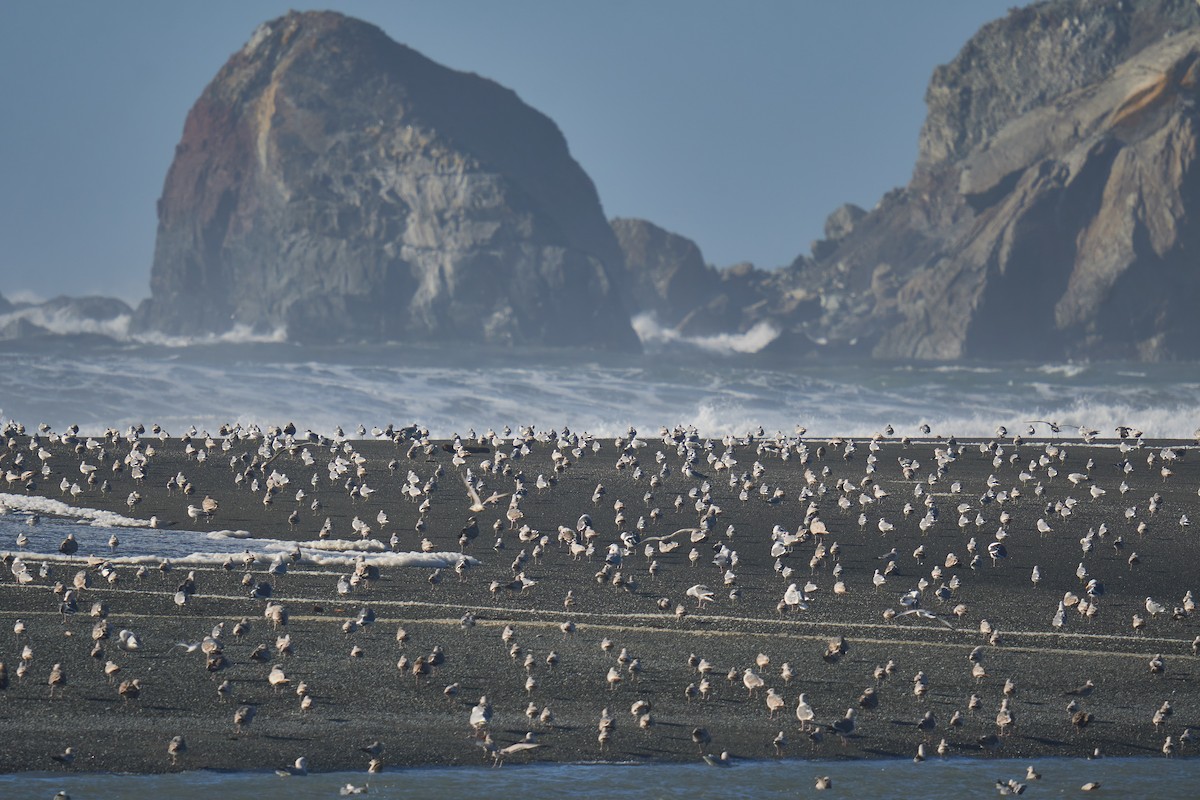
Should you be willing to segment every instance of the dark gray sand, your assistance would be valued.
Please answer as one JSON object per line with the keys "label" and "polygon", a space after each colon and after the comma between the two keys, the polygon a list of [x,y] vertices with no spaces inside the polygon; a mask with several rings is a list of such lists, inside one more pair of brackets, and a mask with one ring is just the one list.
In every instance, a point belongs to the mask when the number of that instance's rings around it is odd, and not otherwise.
{"label": "dark gray sand", "polygon": [[[351,500],[343,479],[328,480],[329,446],[307,445],[316,464],[306,467],[295,448],[269,464],[291,480],[268,507],[246,482],[235,488],[229,456],[254,453],[261,442],[240,440],[199,464],[179,440],[143,440],[155,448],[141,485],[110,464],[130,446],[105,442],[106,461],[42,437],[55,473],[31,492],[57,498],[62,474],[78,481],[80,460],[99,465],[111,491],[86,486],[75,504],[160,519],[163,531],[245,529],[260,537],[311,541],[328,515],[336,538],[350,538],[355,515],[384,543],[398,530],[401,550],[417,550],[425,537],[440,551],[456,551],[470,502],[458,473],[469,466],[491,491],[512,492],[519,472],[527,485],[517,530],[509,530],[507,497],[477,515],[481,533],[465,550],[480,562],[460,579],[451,568],[432,586],[429,568],[384,568],[378,579],[341,598],[336,583],[347,571],[300,562],[276,579],[254,564],[253,578],[270,581],[290,620],[276,631],[264,617],[265,600],[248,598],[242,565],[195,569],[195,593],[182,609],[172,599],[188,569],[136,578],[132,566],[120,566],[116,589],[95,573],[74,615],[64,621],[52,584],[70,581],[84,563],[55,559],[49,577],[19,588],[7,568],[0,577],[0,659],[7,664],[8,684],[0,693],[0,771],[71,769],[137,771],[280,768],[305,755],[312,770],[367,769],[369,743],[379,741],[383,765],[478,764],[488,758],[468,720],[481,694],[491,702],[491,747],[503,749],[533,732],[541,747],[512,755],[507,761],[686,761],[727,750],[732,757],[774,758],[780,731],[782,757],[912,757],[923,742],[931,758],[943,739],[949,756],[1160,755],[1167,735],[1178,745],[1188,725],[1200,729],[1195,620],[1180,610],[1200,566],[1197,532],[1179,523],[1184,513],[1199,519],[1200,455],[1180,444],[1164,478],[1161,442],[1120,453],[1114,441],[1095,446],[1066,441],[1000,442],[1001,456],[964,441],[936,484],[927,483],[947,442],[860,441],[847,457],[842,446],[806,440],[807,464],[793,442],[786,462],[774,447],[734,446],[731,466],[717,470],[698,441],[694,477],[684,476],[678,447],[647,435],[634,463],[615,468],[623,451],[605,439],[599,451],[560,449],[569,465],[555,474],[549,443],[533,442],[523,458],[508,439],[499,448],[508,474],[482,474],[479,453],[457,467],[441,445],[411,453],[409,443],[353,440],[373,496]],[[719,514],[705,540],[654,553],[659,573],[650,575],[645,539],[696,525],[701,517],[689,492],[706,481]],[[801,530],[811,501],[829,532],[792,545],[779,562],[795,574],[783,578],[770,551],[773,527]],[[1091,619],[1069,606],[1060,630],[1050,624],[1066,592],[1087,599],[1079,563],[1105,586]],[[595,553],[574,559],[558,535],[585,513],[593,518]],[[221,621],[225,668],[210,674],[203,652],[186,653],[176,642],[199,642]],[[427,481],[442,468],[426,514],[400,492],[409,469]],[[607,548],[645,516],[645,530],[619,566],[601,574]],[[924,578],[919,606],[937,617],[883,616]],[[778,611],[788,583],[816,583],[806,610]],[[93,601],[107,605],[110,636],[92,658]],[[445,660],[423,678],[397,668],[437,648]],[[794,716],[799,693],[806,692],[821,733],[810,737]],[[709,698],[688,699],[687,688],[702,682],[688,655],[711,663]],[[917,484],[934,494],[940,520],[923,534],[924,499],[912,493]],[[1007,557],[993,567],[987,552],[1007,511]],[[185,510],[208,494],[221,503],[212,520],[191,520]],[[850,708],[858,710],[856,729],[844,742],[829,726]],[[721,543],[738,555],[730,579],[711,562]],[[866,529],[859,529],[860,494],[876,484],[889,495],[865,506]],[[374,624],[347,634],[342,625],[367,607],[378,616]],[[530,588],[514,591],[512,562],[523,551]],[[1010,729],[996,726],[1007,680],[1012,682]],[[896,567],[878,590],[871,579],[894,547]],[[1042,466],[1024,482],[1019,475],[1051,448],[1055,478]],[[166,480],[182,470],[195,494],[167,493]],[[51,699],[48,680],[53,664],[62,663],[68,681]],[[122,699],[116,685],[136,677],[143,685],[138,699]],[[704,583],[715,597],[701,609],[685,592]],[[235,733],[234,713],[242,705],[257,710],[252,723]],[[9,470],[17,452],[37,461],[20,436],[0,465]],[[131,653],[116,640],[121,629],[135,631],[143,644]],[[166,747],[179,734],[189,746],[173,767]],[[840,552],[809,569],[816,548],[836,543]],[[766,684],[751,697],[741,678],[749,668]],[[652,722],[643,730],[630,708],[647,701]],[[535,533],[519,538],[522,524],[550,538],[537,561]],[[1018,488],[1021,496],[982,500],[993,474],[996,494]],[[273,665],[280,665],[290,683],[275,688],[267,681]],[[1084,728],[1072,724],[1071,701],[1092,716]],[[783,695],[783,708],[771,718],[766,688]],[[605,708],[614,721],[603,748],[598,727]],[[979,645],[985,676],[974,677],[969,655]],[[876,687],[878,708],[859,708],[865,688]],[[15,674],[26,644],[33,654],[23,680]],[[730,473],[748,480],[747,501],[730,484]],[[829,642],[844,636],[845,654],[826,658]],[[934,595],[954,577],[960,584],[948,601]],[[1089,697],[1065,695],[1089,679],[1096,685]],[[306,682],[313,706],[303,711],[296,687]],[[659,451],[671,471],[655,489]],[[293,654],[276,654],[276,639],[289,634]],[[622,650],[641,665],[638,676],[617,659]],[[51,758],[69,746],[76,757],[68,767]],[[1156,727],[1154,712],[1169,701],[1173,714]],[[1068,518],[1053,509],[1069,497],[1078,501]],[[1156,617],[1146,612],[1148,595],[1167,608]],[[125,498],[136,488],[144,500],[129,513]],[[983,619],[999,632],[992,644],[979,630]],[[913,694],[918,671],[927,678],[925,696]],[[937,725],[927,733],[916,726],[928,711]],[[102,672],[109,659],[121,668],[112,682]],[[891,661],[895,673],[878,681],[874,671]],[[235,638],[231,629],[244,616],[250,632]],[[249,657],[259,644],[271,653],[263,663]],[[557,478],[549,490],[536,488],[538,475]],[[1166,669],[1154,675],[1148,663],[1158,653]],[[617,499],[625,504],[623,525],[614,522]],[[920,462],[905,478],[900,460]],[[834,594],[837,567],[847,593]],[[1087,473],[1091,480],[1070,483],[1069,473]],[[1096,530],[1090,554],[1080,543]],[[698,726],[711,740],[693,743]],[[881,534],[881,516],[895,527]]]}

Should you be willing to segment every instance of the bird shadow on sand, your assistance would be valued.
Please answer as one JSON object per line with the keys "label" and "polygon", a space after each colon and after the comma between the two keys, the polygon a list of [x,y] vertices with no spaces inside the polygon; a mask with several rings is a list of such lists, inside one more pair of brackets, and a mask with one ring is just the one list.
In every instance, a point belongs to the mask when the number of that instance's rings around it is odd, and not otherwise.
{"label": "bird shadow on sand", "polygon": [[1034,736],[1027,736],[1023,737],[1026,741],[1033,742],[1046,746],[1053,747],[1060,747],[1064,745],[1064,741],[1050,737]]}

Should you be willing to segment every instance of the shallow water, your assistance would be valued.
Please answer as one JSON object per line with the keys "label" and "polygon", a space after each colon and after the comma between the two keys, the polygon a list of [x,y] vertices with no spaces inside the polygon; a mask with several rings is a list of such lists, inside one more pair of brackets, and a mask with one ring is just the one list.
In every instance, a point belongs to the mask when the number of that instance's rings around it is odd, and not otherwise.
{"label": "shallow water", "polygon": [[[1100,782],[1100,797],[1153,797],[1162,800],[1196,798],[1195,782],[1200,776],[1200,762],[1184,758],[1108,759],[1095,760],[1044,759],[1036,760],[934,759],[919,765],[899,760],[848,762],[735,762],[731,768],[717,769],[701,764],[675,765],[509,765],[502,768],[426,768],[386,771],[380,774],[330,773],[281,778],[269,772],[232,774],[204,772],[146,776],[53,774],[0,775],[0,796],[7,798],[51,798],[62,789],[73,799],[94,798],[201,800],[283,800],[298,797],[337,797],[346,783],[370,787],[364,797],[406,798],[461,797],[589,798],[594,797],[681,798],[690,800],[789,797],[919,798],[933,800],[997,796],[995,780],[1024,779],[1026,765],[1033,764],[1043,778],[1029,784],[1024,797],[1077,796],[1084,782]],[[813,789],[816,776],[831,776],[832,789],[818,793]]]}

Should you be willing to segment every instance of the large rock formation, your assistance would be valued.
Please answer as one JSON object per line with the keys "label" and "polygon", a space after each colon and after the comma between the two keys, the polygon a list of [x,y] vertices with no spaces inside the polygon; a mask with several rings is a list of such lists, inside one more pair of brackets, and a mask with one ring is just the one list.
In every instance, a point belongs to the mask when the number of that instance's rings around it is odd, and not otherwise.
{"label": "large rock formation", "polygon": [[927,93],[929,113],[921,135],[919,159],[910,185],[885,196],[874,210],[859,218],[831,219],[827,238],[777,277],[777,288],[808,292],[820,302],[776,317],[780,328],[824,342],[852,342],[875,356],[931,358],[1200,357],[1200,267],[1196,255],[1200,241],[1200,179],[1195,168],[1200,121],[1200,10],[1194,0],[1056,0],[1017,10],[981,29],[952,63],[936,70]]}
{"label": "large rock formation", "polygon": [[151,280],[152,297],[138,311],[134,327],[176,334],[220,333],[240,324],[264,332],[285,327],[291,340],[463,340],[501,344],[547,344],[633,349],[639,346],[619,297],[623,259],[590,180],[572,158],[556,125],[505,88],[476,75],[452,71],[391,40],[376,27],[335,13],[293,13],[261,26],[242,50],[231,57],[191,109],[159,202],[159,228]]}

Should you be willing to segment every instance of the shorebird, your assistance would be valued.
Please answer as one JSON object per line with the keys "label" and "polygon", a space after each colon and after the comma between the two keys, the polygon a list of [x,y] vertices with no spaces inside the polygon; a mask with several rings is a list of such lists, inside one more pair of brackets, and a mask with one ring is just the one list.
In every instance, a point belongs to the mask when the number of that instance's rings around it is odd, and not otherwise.
{"label": "shorebird", "polygon": [[52,668],[48,680],[48,685],[50,689],[50,697],[53,698],[55,689],[58,689],[61,698],[64,693],[64,688],[67,682],[67,678],[66,673],[61,663],[55,663]]}
{"label": "shorebird", "polygon": [[188,747],[184,735],[175,735],[169,742],[167,748],[167,752],[170,758],[171,766],[177,766],[179,758],[187,752]]}
{"label": "shorebird", "polygon": [[854,734],[855,728],[855,710],[852,708],[847,708],[844,718],[835,721],[830,727],[831,731],[839,736],[843,746],[846,746],[848,737]]}
{"label": "shorebird", "polygon": [[256,713],[256,708],[252,706],[241,706],[235,711],[234,720],[235,732],[240,735],[252,723]]}

